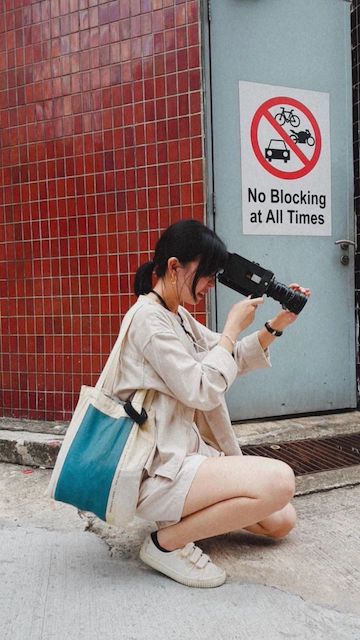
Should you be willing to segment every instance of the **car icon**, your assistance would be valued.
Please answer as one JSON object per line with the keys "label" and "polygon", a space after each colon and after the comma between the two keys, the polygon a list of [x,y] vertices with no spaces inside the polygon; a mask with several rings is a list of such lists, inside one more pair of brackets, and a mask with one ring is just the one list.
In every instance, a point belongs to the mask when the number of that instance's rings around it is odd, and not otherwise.
{"label": "car icon", "polygon": [[271,139],[267,148],[265,148],[265,158],[270,162],[273,160],[282,160],[286,163],[290,158],[290,151],[286,145],[283,139]]}

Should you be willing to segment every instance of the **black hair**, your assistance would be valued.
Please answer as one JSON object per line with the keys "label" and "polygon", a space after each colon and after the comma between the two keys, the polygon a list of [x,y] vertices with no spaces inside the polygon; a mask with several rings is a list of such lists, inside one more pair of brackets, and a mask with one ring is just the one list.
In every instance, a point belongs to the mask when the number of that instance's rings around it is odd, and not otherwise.
{"label": "black hair", "polygon": [[198,221],[192,220],[182,220],[169,226],[162,234],[157,243],[155,249],[154,259],[140,266],[135,275],[134,291],[137,296],[149,293],[152,288],[152,276],[153,270],[159,279],[164,276],[168,267],[168,261],[170,257],[176,257],[183,266],[192,261],[199,259],[199,263],[193,279],[192,288],[192,294],[195,300],[195,290],[200,277],[211,276],[225,267],[227,259],[227,249],[222,240],[209,228]]}

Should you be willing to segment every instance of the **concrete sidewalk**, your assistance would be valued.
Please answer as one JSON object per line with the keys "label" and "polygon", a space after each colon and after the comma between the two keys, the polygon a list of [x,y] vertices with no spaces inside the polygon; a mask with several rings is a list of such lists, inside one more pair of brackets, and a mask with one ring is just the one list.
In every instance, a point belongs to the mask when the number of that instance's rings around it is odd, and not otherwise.
{"label": "concrete sidewalk", "polygon": [[138,550],[144,535],[154,527],[140,521],[128,532],[108,527],[96,519],[81,519],[74,508],[50,501],[43,496],[51,471],[0,463],[0,615],[2,640],[107,640],[187,640],[191,638],[222,640],[282,640],[287,637],[296,640],[360,640],[360,594],[359,515],[360,485],[295,497],[299,520],[296,531],[281,543],[239,532],[207,541],[199,545],[228,571],[228,579],[224,586],[211,590],[191,589],[178,584],[146,567],[138,558]]}

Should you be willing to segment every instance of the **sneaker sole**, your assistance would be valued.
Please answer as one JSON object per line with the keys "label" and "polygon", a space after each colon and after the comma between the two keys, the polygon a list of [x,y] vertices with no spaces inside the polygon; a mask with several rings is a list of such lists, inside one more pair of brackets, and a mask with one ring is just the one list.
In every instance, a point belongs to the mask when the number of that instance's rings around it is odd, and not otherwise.
{"label": "sneaker sole", "polygon": [[171,570],[160,562],[149,556],[147,554],[142,548],[139,555],[141,560],[147,565],[176,581],[186,586],[198,588],[211,588],[221,586],[226,581],[226,575],[225,571],[218,578],[210,578],[206,580],[197,580],[193,578],[187,578],[182,576],[176,572]]}

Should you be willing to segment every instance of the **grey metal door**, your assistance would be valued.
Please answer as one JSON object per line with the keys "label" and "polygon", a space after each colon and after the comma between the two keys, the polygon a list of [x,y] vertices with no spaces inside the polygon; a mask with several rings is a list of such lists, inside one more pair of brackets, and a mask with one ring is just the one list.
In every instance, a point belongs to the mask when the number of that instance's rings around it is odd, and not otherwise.
{"label": "grey metal door", "polygon": [[[350,4],[342,0],[211,0],[210,35],[212,135],[212,176],[216,202],[215,227],[230,249],[272,270],[279,281],[287,284],[296,281],[312,289],[313,296],[297,321],[271,348],[272,369],[253,373],[237,381],[228,397],[232,420],[331,410],[356,407],[354,281],[354,246],[335,244],[339,240],[354,240],[350,29]],[[218,328],[222,328],[228,308],[240,296],[218,284],[216,295]],[[251,330],[259,327],[279,309],[279,304],[266,297]],[[256,183],[251,183],[252,166],[257,174]],[[286,153],[290,153],[292,160],[286,165]],[[321,207],[320,194],[325,198]]]}

